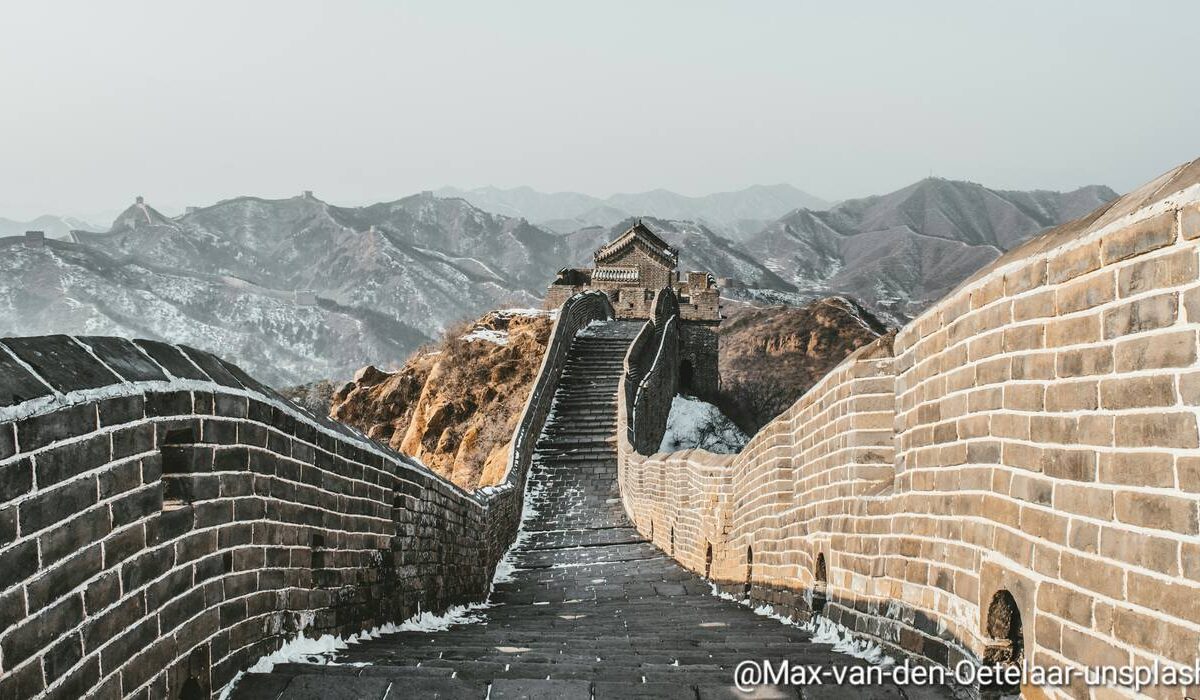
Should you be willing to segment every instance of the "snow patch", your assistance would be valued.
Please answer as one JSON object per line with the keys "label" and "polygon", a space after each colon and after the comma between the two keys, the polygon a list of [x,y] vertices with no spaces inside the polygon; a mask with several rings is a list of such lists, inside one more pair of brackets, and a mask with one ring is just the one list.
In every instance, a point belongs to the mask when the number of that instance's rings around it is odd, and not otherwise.
{"label": "snow patch", "polygon": [[[332,659],[338,652],[346,650],[352,644],[399,632],[436,632],[448,630],[452,626],[484,622],[485,618],[476,612],[491,607],[486,603],[475,603],[466,605],[454,606],[439,614],[422,612],[399,624],[389,623],[343,638],[327,634],[312,638],[305,635],[303,630],[314,618],[312,613],[302,617],[298,636],[284,643],[279,650],[261,657],[244,672],[240,672],[220,691],[219,700],[227,700],[245,673],[271,673],[276,665],[287,663],[300,663],[316,665],[340,665]],[[369,665],[355,662],[354,666]]]}
{"label": "snow patch", "polygon": [[827,618],[815,616],[806,622],[799,622],[788,616],[778,613],[769,605],[756,605],[748,599],[736,597],[731,594],[719,590],[716,585],[710,583],[712,595],[748,608],[754,613],[809,632],[813,643],[832,645],[833,651],[846,654],[866,661],[874,665],[892,666],[896,661],[890,656],[886,655],[879,644],[868,640],[856,638],[851,630]]}
{"label": "snow patch", "polygon": [[558,314],[558,309],[548,310],[529,307],[530,308],[513,308],[497,310],[495,314],[501,317],[523,316],[530,317],[544,317],[555,318]]}
{"label": "snow patch", "polygon": [[478,328],[461,337],[461,339],[469,342],[476,341],[483,341],[490,342],[497,345],[504,346],[508,345],[509,339],[509,335],[506,331]]}
{"label": "snow patch", "polygon": [[714,405],[694,397],[678,395],[673,398],[665,433],[659,449],[662,452],[672,452],[686,449],[699,448],[715,453],[728,454],[740,452],[750,438]]}

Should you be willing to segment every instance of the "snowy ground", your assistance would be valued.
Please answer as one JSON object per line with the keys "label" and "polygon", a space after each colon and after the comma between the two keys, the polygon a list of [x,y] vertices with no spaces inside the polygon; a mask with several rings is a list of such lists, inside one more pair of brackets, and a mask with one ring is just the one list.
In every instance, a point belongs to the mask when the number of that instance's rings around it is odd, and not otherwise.
{"label": "snowy ground", "polygon": [[715,453],[729,454],[740,452],[750,438],[715,406],[694,397],[677,395],[673,399],[666,429],[660,448],[661,452],[671,452],[686,449],[699,448]]}

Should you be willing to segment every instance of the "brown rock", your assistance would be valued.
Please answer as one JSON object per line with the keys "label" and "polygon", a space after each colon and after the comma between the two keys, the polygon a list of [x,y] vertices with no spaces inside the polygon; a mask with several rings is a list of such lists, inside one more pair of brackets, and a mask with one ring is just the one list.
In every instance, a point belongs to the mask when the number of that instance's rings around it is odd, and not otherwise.
{"label": "brown rock", "polygon": [[[417,352],[396,372],[384,372],[373,367],[364,367],[336,397],[330,417],[361,429],[369,429],[372,436],[418,458],[429,467],[467,489],[498,483],[507,469],[508,444],[541,363],[553,321],[546,315],[511,315],[492,312],[473,323],[451,328],[437,346]],[[507,332],[508,344],[501,345],[485,340],[467,340],[462,337],[475,328]]]}

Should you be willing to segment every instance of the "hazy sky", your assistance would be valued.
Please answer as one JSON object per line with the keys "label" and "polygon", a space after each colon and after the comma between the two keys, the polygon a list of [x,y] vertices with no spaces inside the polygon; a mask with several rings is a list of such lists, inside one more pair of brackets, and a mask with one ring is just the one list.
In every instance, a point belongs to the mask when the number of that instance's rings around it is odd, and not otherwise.
{"label": "hazy sky", "polygon": [[351,204],[389,199],[440,186],[521,185],[602,195],[662,187],[692,195],[785,181],[829,200],[890,191],[932,173],[1007,188],[1068,188],[1096,182],[1124,191],[1200,153],[1200,81],[1195,74],[1200,2],[924,2],[678,1],[420,2],[158,2],[4,2],[0,14],[0,216],[26,218],[43,213],[90,215],[122,208],[138,193],[168,212],[244,193],[277,198],[312,188],[323,200]]}

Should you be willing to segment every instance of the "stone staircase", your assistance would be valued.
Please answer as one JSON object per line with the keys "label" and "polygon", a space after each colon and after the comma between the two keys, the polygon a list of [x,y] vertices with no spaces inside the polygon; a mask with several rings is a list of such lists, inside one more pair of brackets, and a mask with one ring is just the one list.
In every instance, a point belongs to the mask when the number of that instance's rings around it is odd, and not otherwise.
{"label": "stone staircase", "polygon": [[741,695],[732,687],[733,669],[744,659],[768,659],[829,666],[864,663],[809,640],[808,632],[761,617],[738,605],[711,595],[711,585],[678,565],[638,534],[623,512],[617,487],[616,400],[624,354],[641,323],[615,321],[587,328],[574,339],[545,429],[537,444],[529,484],[529,505],[521,539],[511,556],[517,569],[511,581],[497,584],[481,623],[458,625],[441,632],[401,632],[356,645],[338,656],[335,665],[281,664],[268,674],[245,674],[230,697],[235,699],[402,698],[565,698],[576,699],[786,697],[931,697],[941,695],[932,689],[807,687],[762,688],[754,695]]}

